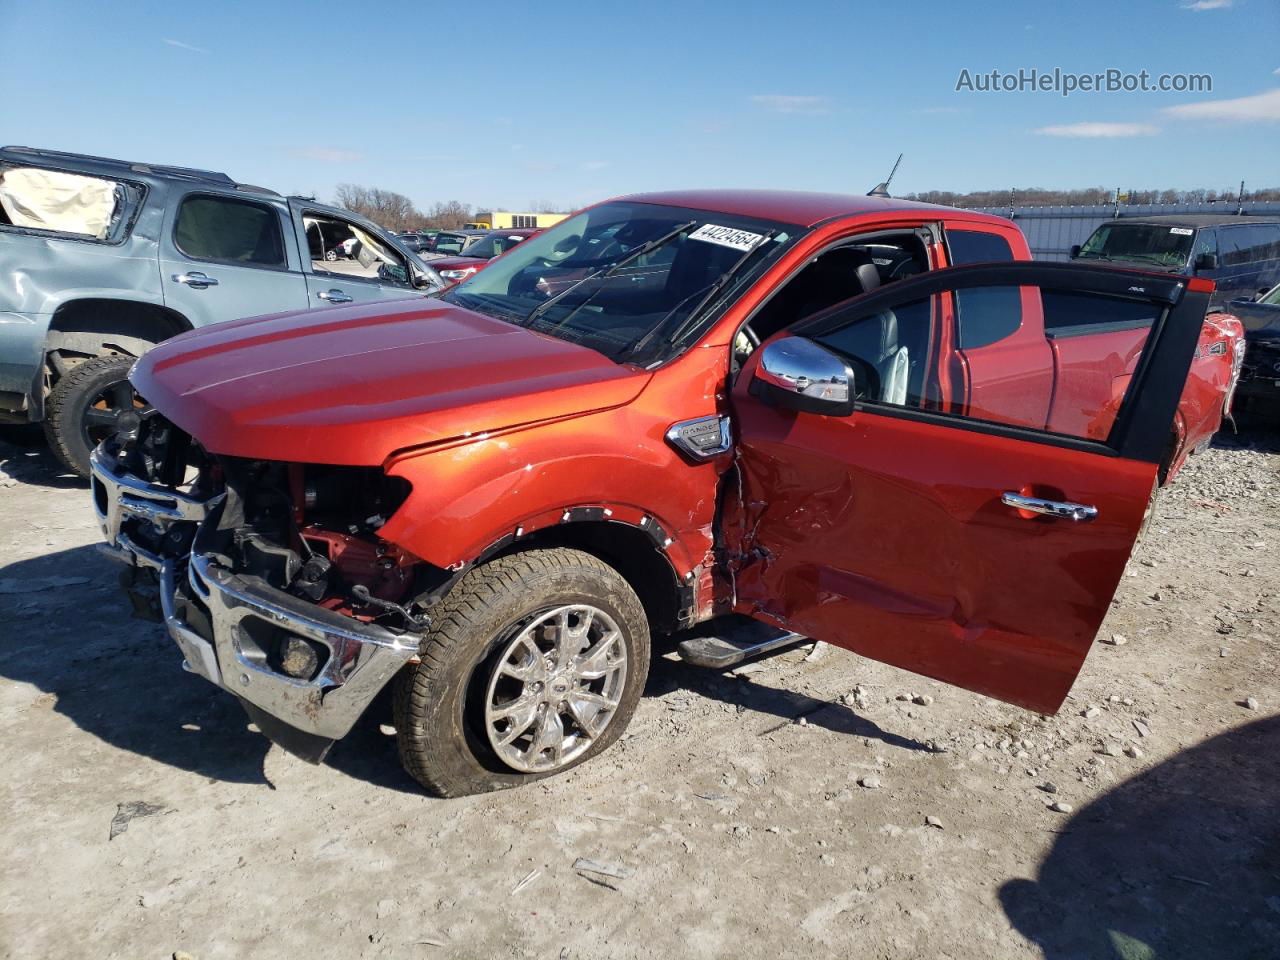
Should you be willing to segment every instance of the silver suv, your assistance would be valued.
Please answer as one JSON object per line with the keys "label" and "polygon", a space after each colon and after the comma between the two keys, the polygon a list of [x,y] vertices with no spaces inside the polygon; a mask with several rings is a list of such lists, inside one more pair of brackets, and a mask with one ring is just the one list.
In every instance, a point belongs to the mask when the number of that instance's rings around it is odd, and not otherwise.
{"label": "silver suv", "polygon": [[220,172],[137,163],[22,147],[0,147],[0,422],[43,422],[53,450],[70,470],[87,477],[90,451],[105,436],[130,426],[146,403],[130,389],[126,375],[135,358],[160,341],[198,327],[243,317],[346,303],[423,295],[444,285],[437,274],[396,236],[350,212],[236,182]]}

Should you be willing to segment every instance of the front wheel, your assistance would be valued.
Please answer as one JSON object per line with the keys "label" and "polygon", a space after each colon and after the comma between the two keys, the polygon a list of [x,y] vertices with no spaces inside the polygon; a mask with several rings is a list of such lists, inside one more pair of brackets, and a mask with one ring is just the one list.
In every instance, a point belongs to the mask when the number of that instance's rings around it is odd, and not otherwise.
{"label": "front wheel", "polygon": [[119,356],[105,356],[88,359],[75,366],[56,383],[48,398],[45,425],[46,436],[54,453],[65,466],[77,475],[87,478],[90,472],[89,455],[98,443],[120,430],[136,429],[138,416],[144,405],[129,383],[128,374],[135,358]]}
{"label": "front wheel", "polygon": [[442,796],[460,796],[510,787],[568,770],[605,750],[620,736],[636,709],[648,671],[650,647],[647,619],[637,595],[618,572],[594,556],[572,549],[545,549],[506,556],[471,570],[432,611],[433,625],[421,648],[421,660],[397,677],[394,700],[398,744],[404,768],[430,791]]}

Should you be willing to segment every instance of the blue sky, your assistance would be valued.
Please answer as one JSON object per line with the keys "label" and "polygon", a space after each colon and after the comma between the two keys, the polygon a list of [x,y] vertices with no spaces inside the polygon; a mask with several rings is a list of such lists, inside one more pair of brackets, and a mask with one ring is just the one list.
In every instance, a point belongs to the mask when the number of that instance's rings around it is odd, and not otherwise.
{"label": "blue sky", "polygon": [[[1108,186],[1185,187],[1280,186],[1280,4],[1275,0],[1131,0],[1047,5],[1021,2],[950,3],[675,2],[319,2],[93,3],[0,1],[0,139],[8,142],[224,170],[239,180],[331,199],[335,183],[349,181],[401,191],[423,207],[438,199],[517,209],[536,199],[573,207],[618,193],[679,187],[746,186],[864,192],[884,176],[899,150],[906,154],[893,190]],[[1078,73],[1106,70],[1212,74],[1213,93],[956,93],[959,73],[1057,68]]]}

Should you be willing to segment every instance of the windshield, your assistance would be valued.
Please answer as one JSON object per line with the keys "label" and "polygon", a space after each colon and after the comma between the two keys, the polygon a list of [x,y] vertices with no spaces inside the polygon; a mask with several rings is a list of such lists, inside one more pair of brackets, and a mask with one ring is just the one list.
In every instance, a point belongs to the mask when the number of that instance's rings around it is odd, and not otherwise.
{"label": "windshield", "polygon": [[447,255],[459,255],[463,249],[471,238],[467,235],[446,233],[436,235],[434,247],[434,252]]}
{"label": "windshield", "polygon": [[483,259],[491,259],[503,253],[520,242],[524,237],[502,233],[485,235],[476,240],[465,248],[465,256]]}
{"label": "windshield", "polygon": [[595,349],[616,361],[647,365],[660,361],[692,338],[717,306],[728,302],[796,240],[801,231],[793,226],[720,213],[633,202],[614,202],[595,207],[521,243],[516,250],[445,294],[447,301]]}
{"label": "windshield", "polygon": [[1079,257],[1083,259],[1125,260],[1146,262],[1169,267],[1181,267],[1187,264],[1193,244],[1194,230],[1188,227],[1135,223],[1105,224],[1099,227],[1081,248]]}

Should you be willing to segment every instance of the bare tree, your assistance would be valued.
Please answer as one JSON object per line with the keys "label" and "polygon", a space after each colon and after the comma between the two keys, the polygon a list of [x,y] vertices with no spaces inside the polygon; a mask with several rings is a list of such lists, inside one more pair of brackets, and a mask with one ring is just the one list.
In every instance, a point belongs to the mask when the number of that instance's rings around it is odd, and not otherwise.
{"label": "bare tree", "polygon": [[431,206],[423,217],[423,225],[433,228],[444,230],[455,230],[462,227],[465,223],[473,221],[473,209],[470,205],[454,200],[444,202],[438,201]]}
{"label": "bare tree", "polygon": [[529,212],[536,213],[567,213],[571,212],[568,208],[561,204],[546,200],[535,200],[530,202],[527,208]]}
{"label": "bare tree", "polygon": [[398,231],[416,228],[422,224],[423,216],[408,197],[393,191],[347,183],[337,185],[335,205],[351,211],[369,219],[389,230]]}

